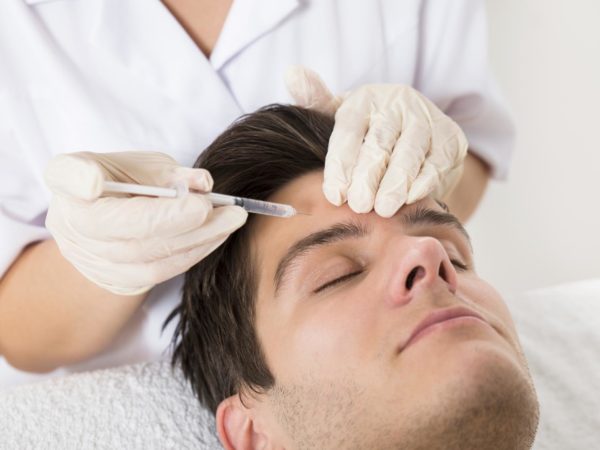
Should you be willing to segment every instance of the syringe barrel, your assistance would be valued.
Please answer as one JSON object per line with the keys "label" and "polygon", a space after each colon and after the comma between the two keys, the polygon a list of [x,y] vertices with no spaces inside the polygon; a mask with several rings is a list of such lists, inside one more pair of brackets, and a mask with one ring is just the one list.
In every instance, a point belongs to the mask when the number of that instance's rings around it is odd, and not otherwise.
{"label": "syringe barrel", "polygon": [[207,194],[212,204],[216,206],[234,205],[243,207],[247,212],[280,217],[291,217],[295,215],[296,211],[293,207],[289,205],[246,198],[233,196],[210,192],[212,193]]}
{"label": "syringe barrel", "polygon": [[295,215],[296,211],[292,206],[273,202],[269,202],[258,200],[236,197],[236,204],[243,207],[247,212],[280,217],[290,217]]}

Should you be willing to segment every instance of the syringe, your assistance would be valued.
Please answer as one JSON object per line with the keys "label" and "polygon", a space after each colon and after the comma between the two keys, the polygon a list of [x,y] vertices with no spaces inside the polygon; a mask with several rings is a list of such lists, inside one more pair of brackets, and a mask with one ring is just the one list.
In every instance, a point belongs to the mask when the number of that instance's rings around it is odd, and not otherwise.
{"label": "syringe", "polygon": [[[214,206],[222,206],[231,205],[240,206],[250,213],[260,214],[278,217],[292,217],[299,213],[290,205],[272,202],[257,200],[210,192],[212,193],[197,193],[202,195],[206,195]],[[175,198],[189,192],[186,186],[180,187],[168,188],[162,187],[119,182],[105,181],[103,192],[122,193],[150,196]]]}

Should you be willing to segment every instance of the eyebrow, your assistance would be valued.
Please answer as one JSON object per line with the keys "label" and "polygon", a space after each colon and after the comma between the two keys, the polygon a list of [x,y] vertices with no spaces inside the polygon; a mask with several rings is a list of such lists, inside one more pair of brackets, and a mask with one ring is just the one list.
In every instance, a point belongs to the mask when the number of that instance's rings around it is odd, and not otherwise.
{"label": "eyebrow", "polygon": [[[360,222],[355,220],[347,222],[337,223],[325,229],[310,234],[294,243],[280,260],[275,271],[274,280],[275,292],[276,294],[287,272],[294,261],[309,252],[317,248],[326,246],[344,240],[363,237],[370,233],[370,227]],[[466,239],[470,249],[472,249],[470,237],[463,225],[455,216],[448,212],[444,212],[422,207],[418,207],[405,214],[401,214],[401,221],[408,228],[420,226],[440,226],[454,229],[460,232]]]}
{"label": "eyebrow", "polygon": [[447,207],[444,203],[443,206],[446,210],[444,212],[422,207],[418,207],[402,216],[402,220],[405,226],[409,227],[424,226],[443,226],[457,230],[465,237],[472,251],[471,238],[467,231],[457,217],[447,211]]}

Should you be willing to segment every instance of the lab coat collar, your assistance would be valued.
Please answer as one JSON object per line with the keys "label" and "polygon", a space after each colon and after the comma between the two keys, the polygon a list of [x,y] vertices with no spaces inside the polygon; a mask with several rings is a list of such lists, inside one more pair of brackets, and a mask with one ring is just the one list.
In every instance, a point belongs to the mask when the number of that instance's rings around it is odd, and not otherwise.
{"label": "lab coat collar", "polygon": [[[194,46],[200,59],[207,60],[185,31],[160,0],[149,2],[145,0],[103,0],[101,4],[96,25],[92,31],[92,40],[98,44],[108,48],[124,63],[130,66],[134,64],[140,47],[140,42],[145,42],[150,46],[149,51],[167,54],[173,49],[169,47],[170,41],[163,40],[165,36],[179,35],[180,40],[187,40],[187,46]],[[281,23],[306,0],[234,0],[208,63],[217,71],[230,60],[252,43]]]}
{"label": "lab coat collar", "polygon": [[[99,5],[97,20],[91,31],[91,42],[129,71],[135,73],[143,82],[152,84],[176,100],[206,102],[206,92],[212,92],[211,98],[215,96],[223,101],[227,98],[233,105],[222,105],[223,108],[234,107],[238,115],[243,112],[217,72],[224,65],[248,46],[282,22],[305,0],[234,0],[210,60],[208,60],[162,2],[158,0],[103,0]],[[191,95],[189,86],[197,86],[197,95]]]}
{"label": "lab coat collar", "polygon": [[215,47],[210,58],[211,63],[215,70],[219,70],[230,60],[254,42],[276,27],[301,5],[301,0],[234,0],[231,7]]}
{"label": "lab coat collar", "polygon": [[111,59],[127,72],[145,84],[158,90],[179,104],[201,107],[206,111],[208,103],[216,103],[210,99],[219,98],[218,104],[209,109],[216,115],[215,120],[228,123],[243,112],[232,95],[229,89],[194,42],[164,5],[160,1],[136,0],[103,0],[99,5],[96,22],[92,28],[90,38],[92,45],[98,49],[100,57]]}

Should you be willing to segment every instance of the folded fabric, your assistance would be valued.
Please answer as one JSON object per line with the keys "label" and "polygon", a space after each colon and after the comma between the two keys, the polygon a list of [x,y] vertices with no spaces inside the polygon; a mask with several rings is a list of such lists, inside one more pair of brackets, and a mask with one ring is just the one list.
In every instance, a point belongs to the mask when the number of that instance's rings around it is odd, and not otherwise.
{"label": "folded fabric", "polygon": [[507,302],[512,313],[534,380],[540,404],[540,421],[534,450],[572,450],[600,448],[600,278],[525,292],[508,298]]}
{"label": "folded fabric", "polygon": [[214,420],[209,412],[202,408],[178,370],[172,371],[168,362],[153,362],[71,375],[30,385],[18,386],[0,394],[0,449],[58,449],[63,450],[78,449],[221,449],[214,430]]}

